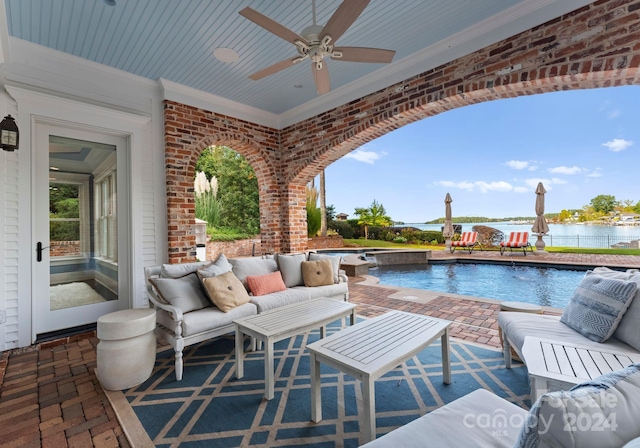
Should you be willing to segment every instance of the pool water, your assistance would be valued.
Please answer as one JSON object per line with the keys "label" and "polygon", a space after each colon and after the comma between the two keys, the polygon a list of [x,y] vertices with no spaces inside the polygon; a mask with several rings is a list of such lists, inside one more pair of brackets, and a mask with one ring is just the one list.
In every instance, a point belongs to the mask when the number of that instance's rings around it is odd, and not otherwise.
{"label": "pool water", "polygon": [[453,263],[447,264],[409,265],[387,266],[370,269],[369,274],[380,278],[380,284],[466,295],[504,301],[516,301],[559,308],[564,308],[585,274],[585,271],[527,266],[515,266],[509,265]]}

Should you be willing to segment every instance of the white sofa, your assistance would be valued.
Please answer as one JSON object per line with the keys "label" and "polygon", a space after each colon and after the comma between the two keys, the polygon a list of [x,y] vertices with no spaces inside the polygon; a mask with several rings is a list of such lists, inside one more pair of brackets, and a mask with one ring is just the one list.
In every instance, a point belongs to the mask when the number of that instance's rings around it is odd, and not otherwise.
{"label": "white sofa", "polygon": [[640,353],[640,274],[637,270],[617,271],[602,267],[593,269],[593,274],[606,278],[630,281],[636,282],[639,286],[633,298],[619,321],[612,336],[602,342],[595,342],[579,332],[562,322],[560,316],[512,312],[500,312],[498,319],[498,324],[502,331],[505,364],[507,368],[511,368],[511,347],[526,364],[526,360],[522,353],[525,337],[530,336],[590,346],[598,349]]}
{"label": "white sofa", "polygon": [[637,417],[640,413],[640,364],[635,364],[623,370],[611,373],[581,384],[568,391],[551,392],[541,396],[528,412],[484,389],[479,389],[363,445],[366,448],[478,447],[495,448],[528,447],[535,448],[618,448],[640,437],[640,426],[637,422]]}
{"label": "white sofa", "polygon": [[[174,348],[176,380],[181,381],[183,374],[183,365],[182,352],[187,346],[230,333],[234,331],[234,320],[286,305],[320,297],[348,301],[348,285],[346,276],[339,269],[340,257],[328,257],[335,271],[334,284],[310,287],[305,287],[300,270],[301,261],[323,259],[329,256],[313,254],[299,254],[274,257],[255,257],[226,259],[223,254],[214,262],[210,261],[148,267],[144,269],[149,302],[149,306],[157,310],[157,334]],[[208,299],[197,275],[215,276],[228,272],[230,270],[247,287],[247,275],[260,276],[278,271],[282,274],[286,289],[261,296],[250,295],[250,301],[223,312]]]}

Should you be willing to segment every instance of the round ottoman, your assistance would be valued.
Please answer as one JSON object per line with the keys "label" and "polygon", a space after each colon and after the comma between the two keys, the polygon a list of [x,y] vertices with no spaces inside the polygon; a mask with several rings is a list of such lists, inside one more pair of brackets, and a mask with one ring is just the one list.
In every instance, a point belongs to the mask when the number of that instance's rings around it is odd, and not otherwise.
{"label": "round ottoman", "polygon": [[[509,301],[505,301],[500,303],[500,311],[513,312],[519,312],[539,314],[543,314],[543,311],[541,307],[537,305],[524,302]],[[521,361],[520,357],[517,354],[513,348],[511,348],[511,353],[512,359],[517,361]],[[503,339],[502,330],[499,326],[498,329],[501,349],[503,346]]]}
{"label": "round ottoman", "polygon": [[148,379],[154,367],[156,356],[156,339],[154,331],[156,324],[156,311],[151,308],[122,310],[104,315],[99,318],[97,324],[97,336],[100,340],[97,346],[97,370],[99,379],[103,387],[108,390],[123,390],[139,384]]}

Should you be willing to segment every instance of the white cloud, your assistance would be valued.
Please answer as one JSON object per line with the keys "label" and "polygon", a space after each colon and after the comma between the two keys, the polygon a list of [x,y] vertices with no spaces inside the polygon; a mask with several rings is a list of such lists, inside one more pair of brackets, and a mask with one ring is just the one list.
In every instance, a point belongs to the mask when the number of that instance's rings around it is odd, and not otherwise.
{"label": "white cloud", "polygon": [[479,188],[481,192],[485,193],[488,191],[494,191],[505,192],[513,190],[513,186],[508,183],[503,181],[493,182],[488,183],[483,181],[479,181],[474,184]]}
{"label": "white cloud", "polygon": [[483,193],[490,191],[508,192],[513,190],[513,186],[507,182],[501,181],[493,182],[477,181],[473,182],[465,181],[458,182],[448,181],[438,181],[436,184],[444,187],[461,189],[469,191],[478,190]]}
{"label": "white cloud", "polygon": [[538,166],[537,166],[535,161],[510,160],[505,163],[506,166],[512,169],[517,170],[525,170],[533,171],[537,170]]}
{"label": "white cloud", "polygon": [[624,150],[633,145],[633,142],[628,140],[622,139],[614,139],[610,141],[602,144],[602,145],[607,147],[610,151],[615,152],[619,152]]}
{"label": "white cloud", "polygon": [[615,110],[608,111],[607,114],[607,118],[611,120],[615,119],[623,114],[622,113],[620,110],[614,109]]}
{"label": "white cloud", "polygon": [[540,178],[531,178],[529,179],[525,179],[524,183],[531,189],[528,191],[535,191],[539,182],[542,182],[546,190],[548,191],[552,190],[552,185],[556,183],[565,183],[561,179],[553,178],[554,179]]}
{"label": "white cloud", "polygon": [[516,188],[515,186],[513,191],[517,193],[529,193],[533,190],[532,189],[527,187],[517,186]]}
{"label": "white cloud", "polygon": [[506,166],[513,169],[517,170],[521,170],[525,169],[529,166],[529,162],[527,161],[510,160],[505,163]]}
{"label": "white cloud", "polygon": [[373,164],[382,157],[379,154],[373,151],[368,151],[360,149],[356,149],[358,150],[352,152],[345,155],[344,158],[350,158],[363,163]]}
{"label": "white cloud", "polygon": [[589,172],[586,176],[592,178],[597,178],[602,176],[601,168],[597,168],[593,171]]}
{"label": "white cloud", "polygon": [[573,175],[581,173],[583,170],[582,168],[575,166],[571,167],[563,166],[558,166],[547,170],[551,173],[558,174]]}

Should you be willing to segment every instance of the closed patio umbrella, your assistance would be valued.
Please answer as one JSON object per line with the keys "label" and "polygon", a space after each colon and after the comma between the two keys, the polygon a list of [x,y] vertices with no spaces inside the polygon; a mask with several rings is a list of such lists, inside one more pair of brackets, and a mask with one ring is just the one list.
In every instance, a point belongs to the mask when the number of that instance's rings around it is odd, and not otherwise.
{"label": "closed patio umbrella", "polygon": [[451,238],[454,233],[454,231],[451,219],[452,219],[451,205],[452,199],[449,193],[447,193],[445,199],[445,221],[443,231],[443,235],[446,239],[445,245],[448,250],[451,246]]}
{"label": "closed patio umbrella", "polygon": [[532,233],[537,234],[538,238],[535,244],[537,251],[544,252],[545,243],[542,238],[543,235],[549,232],[549,228],[544,217],[544,196],[546,192],[542,182],[539,182],[536,189],[536,202],[535,206],[536,218],[531,229]]}

